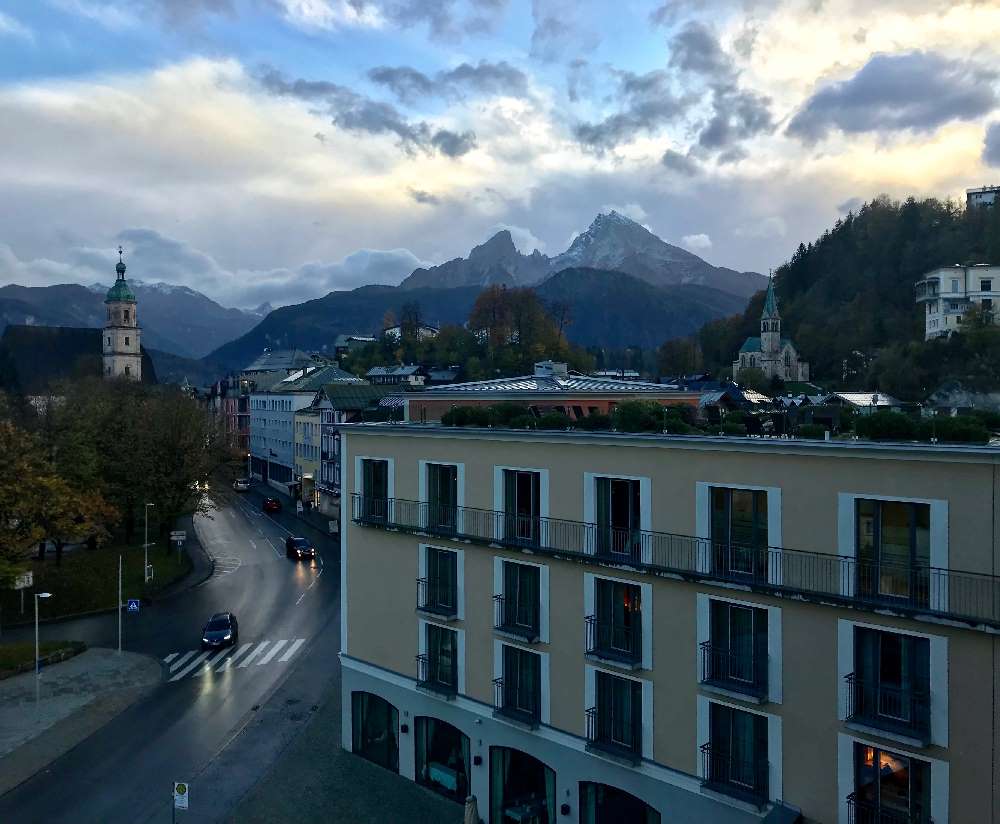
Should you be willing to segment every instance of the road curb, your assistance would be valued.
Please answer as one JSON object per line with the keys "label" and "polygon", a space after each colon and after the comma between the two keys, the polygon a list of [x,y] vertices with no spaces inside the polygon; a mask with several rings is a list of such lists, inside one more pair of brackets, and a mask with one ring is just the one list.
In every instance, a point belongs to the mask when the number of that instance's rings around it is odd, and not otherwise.
{"label": "road curb", "polygon": [[[48,654],[39,659],[39,665],[43,667],[52,664],[67,660],[81,653],[87,649],[86,643],[79,641],[71,641],[68,646]],[[0,670],[0,681],[35,669],[34,661],[21,664],[13,669],[5,670]]]}

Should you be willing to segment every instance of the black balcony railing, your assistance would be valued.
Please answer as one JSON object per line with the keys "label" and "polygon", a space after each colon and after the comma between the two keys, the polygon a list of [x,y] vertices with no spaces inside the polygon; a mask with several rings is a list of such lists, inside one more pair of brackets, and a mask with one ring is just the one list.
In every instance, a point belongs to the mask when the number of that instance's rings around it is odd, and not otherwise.
{"label": "black balcony railing", "polygon": [[930,692],[926,681],[912,686],[898,687],[879,683],[873,679],[864,679],[855,672],[845,676],[845,686],[847,694],[847,720],[892,732],[909,735],[925,740],[930,734]]}
{"label": "black balcony railing", "polygon": [[706,742],[700,747],[703,763],[703,782],[706,787],[747,801],[762,806],[767,803],[769,796],[769,785],[768,781],[769,765],[765,758],[746,760],[733,756],[726,748]]}
{"label": "black balcony railing", "polygon": [[516,636],[532,643],[539,639],[539,606],[537,602],[533,604],[526,604],[515,598],[511,598],[501,595],[494,595],[494,630]]}
{"label": "black balcony railing", "polygon": [[454,696],[457,692],[457,672],[453,661],[429,654],[421,654],[416,656],[418,668],[418,687],[447,696]]}
{"label": "black balcony railing", "polygon": [[767,656],[745,650],[735,650],[727,646],[714,645],[709,640],[700,644],[701,658],[701,681],[706,684],[760,698],[766,697],[768,691],[767,668]]}
{"label": "black balcony railing", "polygon": [[642,657],[641,617],[637,613],[632,616],[634,623],[627,625],[599,619],[595,615],[585,616],[586,632],[586,653],[605,659],[616,661],[633,666],[641,663]]}
{"label": "black balcony railing", "polygon": [[849,824],[934,824],[928,813],[897,810],[859,798],[856,793],[851,793],[847,798]]}
{"label": "black balcony railing", "polygon": [[535,727],[540,723],[540,697],[532,686],[520,682],[516,679],[506,679],[502,677],[493,680],[494,692],[494,704],[495,714]]}
{"label": "black balcony railing", "polygon": [[417,603],[419,611],[431,613],[445,617],[455,617],[457,613],[457,589],[454,581],[430,577],[417,578]]}
{"label": "black balcony railing", "polygon": [[638,707],[633,707],[630,719],[618,719],[607,713],[600,713],[597,707],[592,707],[586,710],[586,727],[587,747],[636,763],[640,762],[642,758],[641,714]]}
{"label": "black balcony railing", "polygon": [[[641,570],[697,581],[731,583],[746,586],[758,591],[849,606],[889,608],[905,614],[927,615],[1000,629],[1000,576],[922,566],[892,565],[832,554],[773,547],[746,547],[743,553],[737,545],[715,543],[709,539],[661,532],[628,530],[629,540],[617,554],[612,540],[609,552],[600,551],[609,544],[598,536],[607,530],[594,524],[549,518],[538,518],[538,538],[532,550],[597,563],[617,562]],[[481,544],[523,549],[523,540],[505,535],[505,512],[451,506],[446,513],[433,511],[428,503],[399,499],[367,499],[356,493],[352,495],[352,519],[359,524],[424,534],[440,535]],[[889,584],[905,580],[913,582],[908,588]],[[880,582],[880,586],[868,586],[865,582]]]}

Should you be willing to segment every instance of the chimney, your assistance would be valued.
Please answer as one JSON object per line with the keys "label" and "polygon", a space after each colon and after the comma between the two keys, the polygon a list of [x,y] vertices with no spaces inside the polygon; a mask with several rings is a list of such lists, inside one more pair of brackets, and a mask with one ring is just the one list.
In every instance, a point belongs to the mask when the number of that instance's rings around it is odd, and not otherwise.
{"label": "chimney", "polygon": [[545,377],[566,378],[568,375],[568,365],[564,362],[554,362],[550,360],[535,363],[534,372],[535,377]]}

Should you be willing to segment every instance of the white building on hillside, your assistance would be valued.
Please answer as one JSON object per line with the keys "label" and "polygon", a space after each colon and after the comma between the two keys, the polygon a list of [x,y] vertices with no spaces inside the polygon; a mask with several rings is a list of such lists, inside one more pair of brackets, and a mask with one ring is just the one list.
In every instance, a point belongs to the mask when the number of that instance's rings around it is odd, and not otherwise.
{"label": "white building on hillside", "polygon": [[960,331],[964,316],[973,305],[977,305],[996,322],[995,303],[1000,297],[1000,267],[981,264],[966,266],[958,264],[951,267],[944,267],[931,271],[915,284],[917,305],[923,307],[925,319],[925,341],[937,337],[945,337]]}

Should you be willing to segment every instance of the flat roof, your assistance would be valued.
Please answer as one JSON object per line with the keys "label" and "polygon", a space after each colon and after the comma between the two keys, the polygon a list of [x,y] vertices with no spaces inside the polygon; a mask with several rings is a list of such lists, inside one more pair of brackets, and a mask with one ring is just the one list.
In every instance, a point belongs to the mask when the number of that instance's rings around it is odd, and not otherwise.
{"label": "flat roof", "polygon": [[678,435],[655,433],[628,433],[607,431],[502,429],[487,427],[450,427],[438,423],[388,422],[338,424],[339,432],[394,437],[419,437],[566,443],[619,446],[624,444],[645,447],[679,448],[710,451],[722,451],[809,454],[832,454],[838,456],[862,455],[873,456],[879,454],[912,460],[936,460],[987,463],[1000,463],[1000,447],[968,444],[853,440],[834,439],[830,441],[798,438],[713,435]]}

